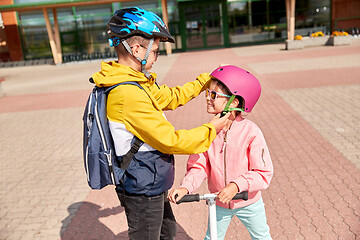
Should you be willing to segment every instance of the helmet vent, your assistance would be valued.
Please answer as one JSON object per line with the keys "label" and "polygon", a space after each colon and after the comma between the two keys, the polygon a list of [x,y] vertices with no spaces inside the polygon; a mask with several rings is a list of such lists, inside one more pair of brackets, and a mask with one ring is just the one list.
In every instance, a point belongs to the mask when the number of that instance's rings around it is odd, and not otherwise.
{"label": "helmet vent", "polygon": [[218,69],[219,72],[224,70],[222,69],[224,68],[222,68]]}

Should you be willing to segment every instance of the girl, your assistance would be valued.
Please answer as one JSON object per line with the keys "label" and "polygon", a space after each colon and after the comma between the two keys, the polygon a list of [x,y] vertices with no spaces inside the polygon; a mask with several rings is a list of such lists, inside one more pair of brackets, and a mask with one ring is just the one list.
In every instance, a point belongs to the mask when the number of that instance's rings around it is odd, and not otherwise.
{"label": "girl", "polygon": [[[204,153],[191,155],[188,160],[186,177],[182,180],[181,187],[170,191],[168,197],[171,202],[175,203],[185,195],[196,190],[207,177],[209,191],[218,195],[216,202],[217,206],[217,225],[218,239],[224,239],[229,224],[234,215],[238,217],[248,230],[252,239],[271,239],[269,228],[267,224],[264,205],[260,192],[268,187],[273,174],[273,166],[263,134],[257,125],[251,121],[243,117],[243,112],[250,113],[260,96],[261,88],[259,81],[250,73],[236,66],[227,65],[218,68],[210,74],[212,78],[209,88],[206,92],[207,112],[210,114],[227,113],[231,114],[225,127],[220,131],[208,150]],[[247,201],[241,200],[231,200],[237,192],[248,191],[249,197]],[[205,239],[210,239],[210,231],[208,227]]]}

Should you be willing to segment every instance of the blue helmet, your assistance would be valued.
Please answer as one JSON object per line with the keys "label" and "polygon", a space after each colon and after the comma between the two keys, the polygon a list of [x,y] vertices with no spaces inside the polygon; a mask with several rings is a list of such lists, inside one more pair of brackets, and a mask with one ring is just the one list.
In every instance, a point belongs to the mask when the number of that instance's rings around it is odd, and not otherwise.
{"label": "blue helmet", "polygon": [[114,14],[110,19],[108,23],[108,34],[110,38],[117,38],[124,39],[134,35],[141,35],[149,39],[154,38],[160,38],[161,41],[174,43],[175,42],[173,38],[170,34],[165,24],[160,17],[153,13],[137,7],[131,7],[133,8],[128,8],[117,10]]}

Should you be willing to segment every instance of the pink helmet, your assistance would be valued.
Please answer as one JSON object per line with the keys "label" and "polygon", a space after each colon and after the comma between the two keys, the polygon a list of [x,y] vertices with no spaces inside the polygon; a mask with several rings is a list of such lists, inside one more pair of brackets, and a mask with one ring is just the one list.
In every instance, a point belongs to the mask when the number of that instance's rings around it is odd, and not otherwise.
{"label": "pink helmet", "polygon": [[232,94],[240,96],[243,98],[245,103],[244,110],[249,113],[257,102],[260,96],[261,91],[261,87],[259,82],[256,77],[249,72],[245,70],[235,66],[231,65],[226,65],[228,66],[223,66],[218,68],[213,71],[210,75],[225,84]]}

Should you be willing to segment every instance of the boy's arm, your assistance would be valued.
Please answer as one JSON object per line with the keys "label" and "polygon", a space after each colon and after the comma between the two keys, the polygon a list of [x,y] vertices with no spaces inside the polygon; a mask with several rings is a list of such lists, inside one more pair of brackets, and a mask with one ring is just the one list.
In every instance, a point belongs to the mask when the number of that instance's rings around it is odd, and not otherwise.
{"label": "boy's arm", "polygon": [[267,146],[263,135],[259,129],[257,134],[252,141],[249,146],[249,171],[237,178],[230,182],[235,183],[239,189],[239,191],[247,191],[252,192],[266,189],[269,185],[273,175],[273,166]]}
{"label": "boy's arm", "polygon": [[175,130],[173,125],[163,116],[163,112],[157,110],[146,92],[136,86],[128,85],[124,85],[123,87],[114,89],[108,99],[108,116],[110,121],[118,122],[124,124],[127,130],[134,134],[141,140],[147,143],[147,144],[163,153],[170,154],[191,154],[204,152],[210,147],[211,143],[216,137],[216,130],[213,124],[207,123],[195,128],[188,130]]}
{"label": "boy's arm", "polygon": [[195,81],[185,83],[183,86],[179,86],[171,88],[165,85],[158,86],[154,85],[152,88],[152,93],[155,98],[159,104],[160,108],[164,110],[173,110],[180,106],[184,105],[192,99],[199,95],[203,91],[207,88],[209,83],[210,77],[208,73],[204,73],[199,75]]}

